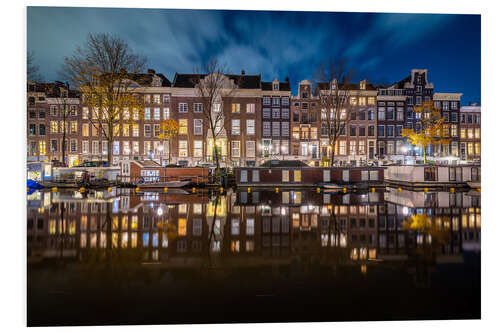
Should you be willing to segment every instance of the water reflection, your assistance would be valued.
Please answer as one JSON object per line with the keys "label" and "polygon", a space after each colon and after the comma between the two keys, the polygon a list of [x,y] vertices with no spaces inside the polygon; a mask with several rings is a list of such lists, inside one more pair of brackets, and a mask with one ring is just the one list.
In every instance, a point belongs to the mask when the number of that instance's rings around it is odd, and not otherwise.
{"label": "water reflection", "polygon": [[312,191],[231,191],[227,195],[205,192],[192,194],[179,190],[167,193],[149,192],[138,195],[131,190],[117,189],[110,193],[95,191],[85,194],[77,192],[36,192],[28,197],[28,264],[42,263],[47,260],[68,260],[94,267],[130,268],[134,265],[159,265],[164,268],[230,268],[280,264],[284,265],[297,264],[299,270],[306,271],[312,262],[336,269],[338,265],[359,265],[361,274],[369,272],[371,266],[386,262],[407,262],[418,286],[426,286],[429,282],[427,267],[440,263],[462,263],[464,251],[480,251],[481,210],[479,193],[414,192],[391,189],[373,193],[339,195]]}

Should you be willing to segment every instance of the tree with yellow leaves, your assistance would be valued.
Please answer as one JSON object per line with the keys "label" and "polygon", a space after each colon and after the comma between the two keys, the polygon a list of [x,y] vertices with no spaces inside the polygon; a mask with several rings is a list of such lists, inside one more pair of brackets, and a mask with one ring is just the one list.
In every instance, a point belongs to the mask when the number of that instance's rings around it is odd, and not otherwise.
{"label": "tree with yellow leaves", "polygon": [[423,149],[424,163],[427,164],[427,155],[426,148],[431,145],[435,145],[439,144],[446,145],[450,143],[450,139],[447,139],[442,136],[444,127],[444,118],[442,117],[439,109],[434,107],[432,101],[425,101],[422,105],[416,106],[413,109],[417,120],[417,124],[420,124],[419,129],[402,129],[402,136],[407,138],[409,143]]}
{"label": "tree with yellow leaves", "polygon": [[168,140],[168,162],[170,165],[171,155],[171,144],[172,138],[177,136],[179,132],[179,125],[176,120],[171,119],[167,119],[163,121],[162,121],[160,125],[160,133],[158,136],[159,139]]}
{"label": "tree with yellow leaves", "polygon": [[410,216],[407,220],[403,222],[403,229],[406,230],[416,231],[421,233],[425,235],[430,235],[434,239],[440,244],[445,244],[449,241],[450,235],[449,230],[449,226],[443,224],[441,227],[436,221],[432,221],[432,218],[424,214],[415,214],[417,215]]}

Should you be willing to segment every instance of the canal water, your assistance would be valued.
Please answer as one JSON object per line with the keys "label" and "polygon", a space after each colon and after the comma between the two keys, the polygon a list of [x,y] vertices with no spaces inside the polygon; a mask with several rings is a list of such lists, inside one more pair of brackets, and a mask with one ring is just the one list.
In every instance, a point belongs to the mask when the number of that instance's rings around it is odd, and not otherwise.
{"label": "canal water", "polygon": [[343,194],[320,192],[314,190],[249,190],[245,189],[222,194],[199,190],[195,192],[171,189],[167,192],[136,192],[128,189],[82,193],[76,191],[36,192],[29,195],[27,204],[27,317],[29,326],[72,325],[289,322],[316,321],[404,320],[480,318],[480,255],[481,213],[479,192],[414,192],[389,188],[375,192]]}

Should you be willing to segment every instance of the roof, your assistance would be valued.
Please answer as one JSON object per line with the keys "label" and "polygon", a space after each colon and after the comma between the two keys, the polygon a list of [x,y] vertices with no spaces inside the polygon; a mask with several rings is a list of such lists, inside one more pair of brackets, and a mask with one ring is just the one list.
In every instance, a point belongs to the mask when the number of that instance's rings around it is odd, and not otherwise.
{"label": "roof", "polygon": [[[66,84],[60,81],[50,82],[46,82],[38,83],[40,82],[29,81],[28,84],[27,91],[30,92],[45,93],[46,97],[62,97],[60,88],[66,88]],[[67,97],[71,98],[75,98],[80,96],[79,91],[69,89]]]}
{"label": "roof", "polygon": [[[286,82],[279,82],[279,91],[291,91],[289,81],[284,81]],[[272,91],[272,83],[274,82],[265,82],[263,81],[261,82],[262,90],[268,91]]]}
{"label": "roof", "polygon": [[471,106],[463,106],[460,108],[460,112],[481,112],[481,106],[473,105]]}
{"label": "roof", "polygon": [[433,95],[433,99],[436,100],[441,100],[460,101],[462,94],[463,93],[434,93]]}
{"label": "roof", "polygon": [[[227,74],[223,74],[226,76],[237,84],[239,89],[261,89],[261,75],[243,75]],[[208,75],[206,74],[182,74],[176,73],[173,80],[172,87],[181,88],[194,88],[197,79],[202,79]]]}
{"label": "roof", "polygon": [[[358,83],[343,83],[339,84],[339,89],[342,90],[361,90],[360,88],[360,84]],[[329,88],[329,82],[319,82],[317,83],[316,84],[316,89],[324,90],[328,90]],[[376,90],[376,87],[371,83],[367,82],[366,85],[366,89],[364,90]]]}
{"label": "roof", "polygon": [[162,166],[158,163],[152,160],[145,160],[141,161],[137,160],[130,160],[128,161],[133,162],[137,164],[141,167],[160,167]]}
{"label": "roof", "polygon": [[152,73],[144,73],[130,74],[130,79],[138,83],[139,85],[144,86],[152,86],[153,78],[155,76],[160,77],[162,81],[161,83],[161,87],[169,87],[171,86],[171,82],[163,75],[164,74],[151,72]]}
{"label": "roof", "polygon": [[308,167],[310,166],[301,161],[297,160],[269,160],[260,165],[260,167]]}

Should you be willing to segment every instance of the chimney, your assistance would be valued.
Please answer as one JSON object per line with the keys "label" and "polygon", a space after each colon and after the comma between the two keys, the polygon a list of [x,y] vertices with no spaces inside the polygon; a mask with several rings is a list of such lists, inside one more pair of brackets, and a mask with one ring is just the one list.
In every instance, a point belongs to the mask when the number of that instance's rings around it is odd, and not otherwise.
{"label": "chimney", "polygon": [[241,75],[244,76],[245,75],[245,71],[243,68],[241,71]]}
{"label": "chimney", "polygon": [[285,80],[285,82],[289,83],[289,77],[286,77]]}
{"label": "chimney", "polygon": [[155,74],[155,70],[153,69],[148,69],[147,72],[149,74],[153,74],[154,75]]}

